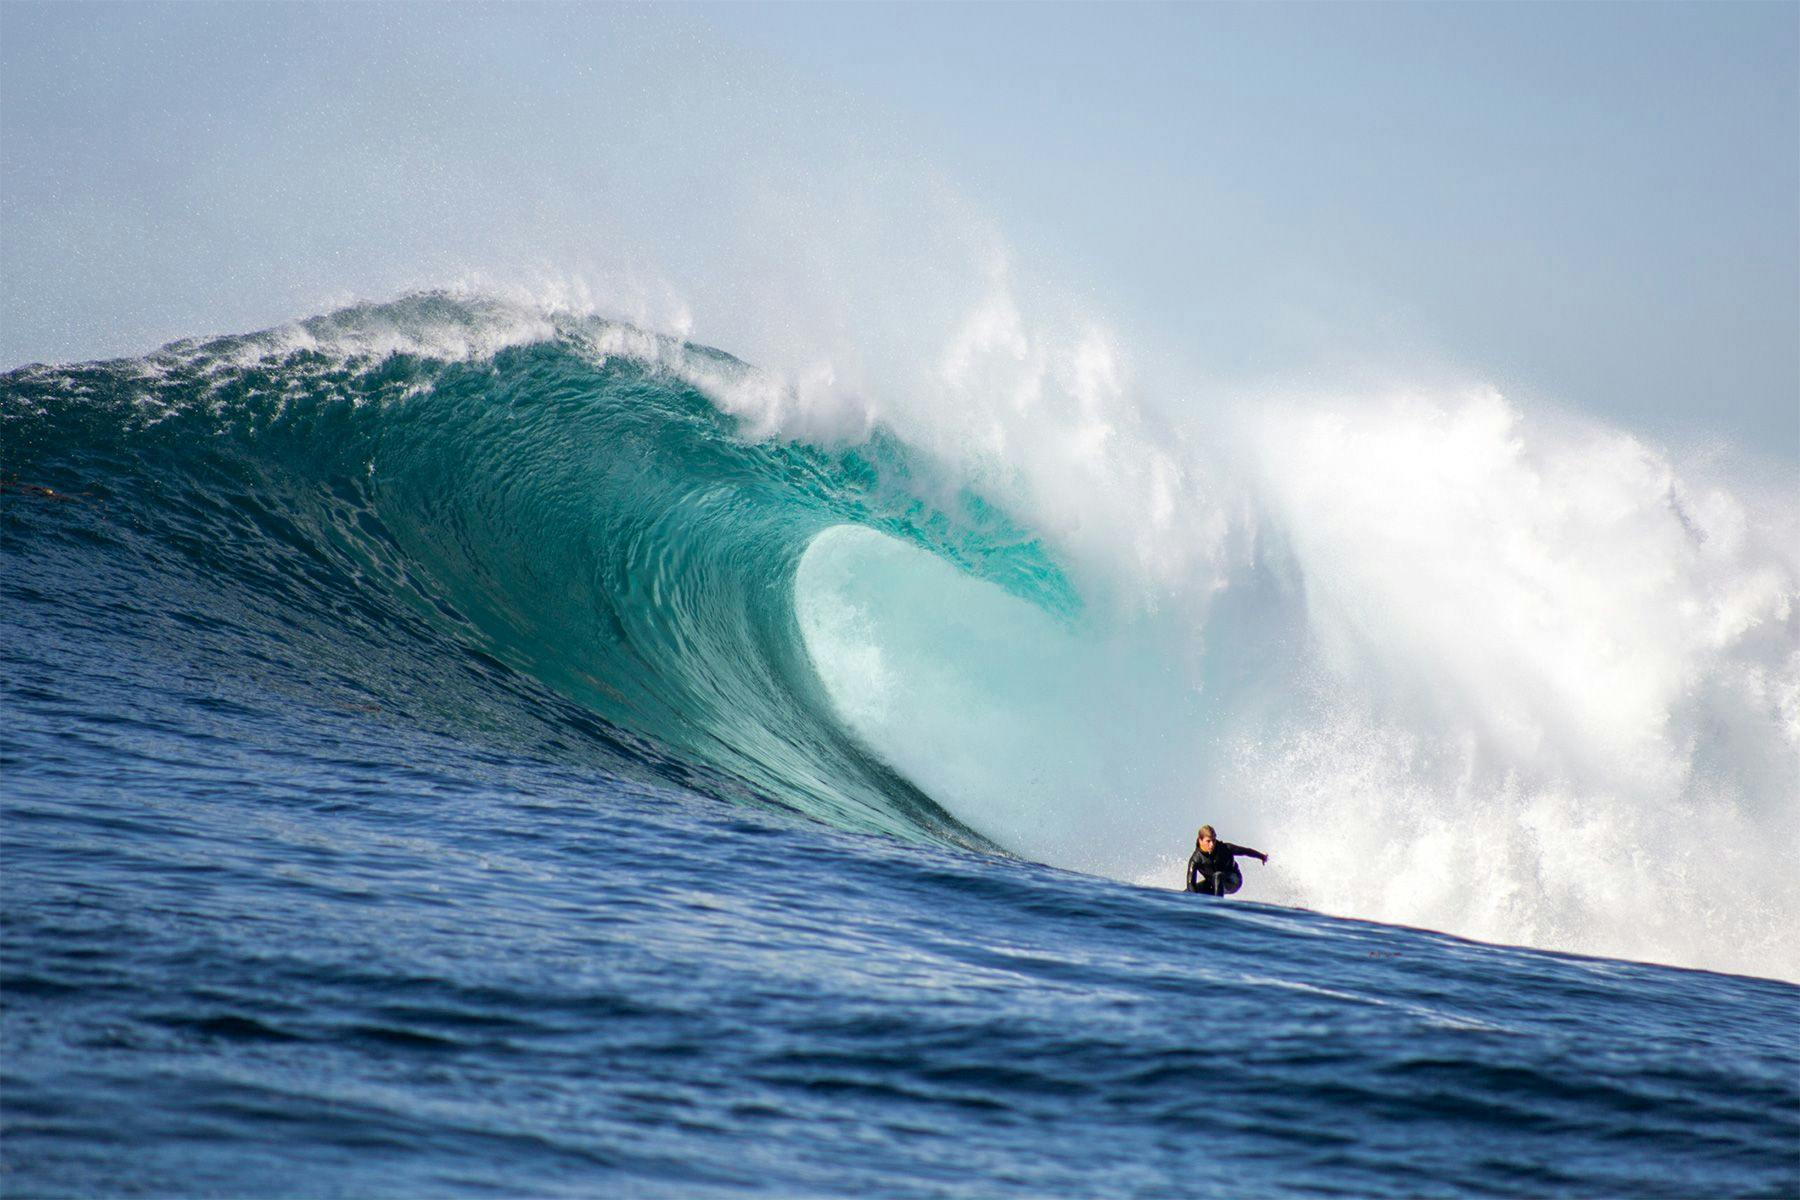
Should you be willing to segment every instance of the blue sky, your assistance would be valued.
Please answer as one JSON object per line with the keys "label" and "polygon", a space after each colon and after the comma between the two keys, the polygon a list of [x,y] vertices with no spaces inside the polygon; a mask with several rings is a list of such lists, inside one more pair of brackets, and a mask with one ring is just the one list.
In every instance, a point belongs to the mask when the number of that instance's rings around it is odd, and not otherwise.
{"label": "blue sky", "polygon": [[692,302],[695,336],[749,355],[781,343],[754,322],[780,275],[787,323],[846,319],[821,297],[908,270],[908,246],[940,265],[960,246],[925,215],[941,197],[1005,242],[1012,260],[1222,379],[1430,362],[1660,435],[1719,434],[1784,457],[1800,456],[1800,5],[728,6],[686,8],[8,4],[0,22],[0,364],[132,353],[179,336],[253,328],[333,305],[456,280],[579,277],[606,289],[646,278]]}

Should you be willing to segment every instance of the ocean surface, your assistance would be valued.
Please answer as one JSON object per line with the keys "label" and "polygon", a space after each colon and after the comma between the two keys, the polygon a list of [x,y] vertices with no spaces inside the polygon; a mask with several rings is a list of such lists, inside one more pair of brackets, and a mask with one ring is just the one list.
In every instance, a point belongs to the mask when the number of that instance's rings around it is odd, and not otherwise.
{"label": "ocean surface", "polygon": [[[1648,451],[1580,452],[1582,490],[1555,497],[1556,529],[1598,554],[1578,522],[1597,511],[1653,565],[1630,585],[1652,599],[1689,580],[1702,626],[1613,624],[1604,645],[1644,638],[1629,699],[1611,658],[1552,686],[1572,643],[1507,641],[1432,660],[1506,718],[1498,732],[1453,728],[1455,688],[1391,669],[1432,616],[1376,604],[1388,566],[1432,587],[1424,533],[1339,553],[1378,482],[1392,514],[1418,507],[1388,449],[1449,428],[1469,485],[1506,500],[1507,447],[1539,436],[1487,400],[1377,445],[1382,418],[1331,418],[1367,463],[1323,509],[1296,471],[1259,488],[1256,526],[1178,512],[1166,525],[1224,531],[1148,604],[1133,604],[1103,488],[1056,487],[958,456],[901,415],[823,433],[790,389],[727,354],[619,324],[428,294],[114,362],[16,369],[0,379],[0,1194],[10,1196],[1795,1196],[1800,1189],[1800,953],[1794,946],[1795,615],[1784,560],[1760,555],[1749,504],[1671,474]],[[1225,902],[1172,891],[1198,821],[1272,853]],[[1547,604],[1592,593],[1588,578],[1557,584],[1558,542],[1507,562]],[[1519,733],[1530,720],[1581,731],[1580,754]],[[1539,441],[1532,497],[1566,478]],[[1273,442],[1304,461],[1311,425],[1286,425]],[[1152,492],[1188,503],[1168,472],[1145,469]],[[1476,601],[1443,619],[1474,643]]]}

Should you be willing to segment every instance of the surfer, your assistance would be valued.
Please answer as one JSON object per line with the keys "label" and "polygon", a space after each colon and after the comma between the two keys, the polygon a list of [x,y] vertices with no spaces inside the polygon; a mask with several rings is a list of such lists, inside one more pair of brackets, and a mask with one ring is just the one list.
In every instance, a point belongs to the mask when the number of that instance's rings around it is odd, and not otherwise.
{"label": "surfer", "polygon": [[1266,864],[1269,856],[1257,850],[1220,841],[1212,825],[1202,825],[1198,831],[1195,850],[1188,860],[1186,872],[1186,891],[1224,897],[1236,892],[1242,887],[1243,877],[1235,860],[1237,855],[1253,857]]}

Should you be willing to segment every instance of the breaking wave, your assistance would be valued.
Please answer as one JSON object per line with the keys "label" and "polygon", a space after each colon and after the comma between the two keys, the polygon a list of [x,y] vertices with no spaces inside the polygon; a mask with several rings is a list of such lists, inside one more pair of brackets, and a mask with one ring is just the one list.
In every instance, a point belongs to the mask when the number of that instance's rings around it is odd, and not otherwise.
{"label": "breaking wave", "polygon": [[[1118,348],[1100,333],[1037,334],[1002,295],[973,312],[905,396],[882,405],[834,386],[829,372],[783,377],[707,348],[617,322],[477,296],[435,293],[353,308],[261,334],[175,344],[141,359],[16,370],[0,383],[8,488],[47,502],[15,505],[7,536],[65,540],[91,569],[131,573],[178,643],[220,675],[255,680],[270,662],[304,663],[314,686],[296,704],[332,696],[556,753],[589,753],[730,801],[781,806],[842,827],[994,850],[1169,887],[1200,820],[1273,853],[1245,895],[1512,943],[1799,978],[1800,856],[1800,526],[1791,489],[1754,486],[1719,458],[1682,458],[1617,431],[1521,409],[1492,392],[1260,399],[1176,421],[1141,403]],[[545,715],[545,691],[577,717]]]}

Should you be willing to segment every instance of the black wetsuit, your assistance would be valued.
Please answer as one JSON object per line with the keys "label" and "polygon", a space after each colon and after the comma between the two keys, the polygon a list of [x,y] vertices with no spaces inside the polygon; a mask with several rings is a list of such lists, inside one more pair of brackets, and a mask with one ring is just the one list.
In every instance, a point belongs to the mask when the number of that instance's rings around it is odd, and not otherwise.
{"label": "black wetsuit", "polygon": [[1210,855],[1196,847],[1187,864],[1186,890],[1218,896],[1230,895],[1242,887],[1242,875],[1234,857],[1240,854],[1266,861],[1266,855],[1257,850],[1216,840]]}

